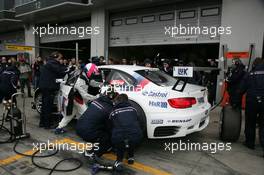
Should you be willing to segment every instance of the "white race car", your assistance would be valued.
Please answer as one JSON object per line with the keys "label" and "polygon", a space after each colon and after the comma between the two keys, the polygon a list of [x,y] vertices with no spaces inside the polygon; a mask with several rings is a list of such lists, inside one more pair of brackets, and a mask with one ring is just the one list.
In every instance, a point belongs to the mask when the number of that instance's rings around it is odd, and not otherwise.
{"label": "white race car", "polygon": [[122,65],[106,65],[98,67],[103,73],[105,81],[102,91],[106,90],[109,84],[114,85],[115,89],[118,93],[123,93],[127,94],[132,105],[137,109],[139,116],[139,120],[142,128],[147,134],[148,138],[154,139],[157,138],[170,138],[186,136],[186,135],[203,129],[209,124],[209,111],[211,106],[207,98],[207,88],[186,83],[168,75],[156,68],[150,68],[138,66]]}
{"label": "white race car", "polygon": [[[152,139],[182,137],[194,132],[200,131],[208,125],[209,121],[209,111],[211,106],[207,99],[207,90],[205,87],[189,84],[185,82],[168,75],[156,68],[150,68],[138,66],[122,65],[106,65],[104,66],[99,66],[99,68],[102,73],[104,81],[104,85],[101,89],[101,93],[109,89],[109,85],[114,86],[116,91],[119,93],[123,93],[127,94],[131,103],[137,110],[140,124],[142,129],[147,135],[147,137]],[[70,77],[66,83],[61,83],[60,96],[63,97],[63,94],[69,94],[71,81]],[[35,103],[36,108],[40,113],[41,107],[41,103],[40,98],[41,94],[38,89],[35,93]],[[80,105],[85,105],[79,98]]]}

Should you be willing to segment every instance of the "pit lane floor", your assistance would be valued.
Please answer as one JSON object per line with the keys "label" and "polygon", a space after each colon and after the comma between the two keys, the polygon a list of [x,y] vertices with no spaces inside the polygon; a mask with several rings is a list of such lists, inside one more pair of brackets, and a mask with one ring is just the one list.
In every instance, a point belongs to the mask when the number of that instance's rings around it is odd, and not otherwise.
{"label": "pit lane floor", "polygon": [[[188,143],[217,143],[221,142],[218,138],[219,112],[219,108],[212,112],[209,126],[203,131],[189,135],[185,138],[153,140],[145,140],[136,152],[136,163],[132,166],[127,166],[123,174],[126,175],[141,175],[145,174],[154,175],[239,175],[263,175],[264,169],[264,158],[261,157],[262,151],[257,140],[256,150],[249,150],[242,145],[244,138],[242,131],[240,139],[237,143],[231,143],[231,151],[219,151],[213,154],[209,151],[195,150],[197,151],[182,151],[178,150],[173,153],[166,148],[166,145],[183,142]],[[27,125],[28,131],[31,135],[31,139],[26,139],[20,142],[18,146],[18,150],[25,153],[32,154],[33,143],[41,143],[49,141],[51,142],[58,141],[66,143],[77,143],[83,141],[74,133],[74,128],[75,122],[72,122],[67,128],[68,132],[62,135],[54,135],[53,131],[38,128],[39,116],[35,111],[31,109],[30,103],[32,99],[26,99],[26,113],[28,120]],[[30,158],[16,155],[12,150],[14,143],[0,145],[0,175],[45,175],[50,172],[40,169],[32,165]],[[65,174],[85,175],[90,174],[91,166],[83,156],[75,151],[69,151],[65,150],[52,157],[43,159],[36,159],[37,162],[43,166],[51,167],[55,165],[59,160],[71,157],[78,158],[84,162],[83,166],[79,169],[75,171],[66,173],[56,172],[52,174]],[[73,162],[65,162],[57,168],[70,168],[77,165]],[[113,154],[108,154],[103,157],[108,161],[112,162],[115,158]],[[0,132],[0,139],[6,137],[3,132]],[[108,172],[100,172],[99,174],[112,174]]]}

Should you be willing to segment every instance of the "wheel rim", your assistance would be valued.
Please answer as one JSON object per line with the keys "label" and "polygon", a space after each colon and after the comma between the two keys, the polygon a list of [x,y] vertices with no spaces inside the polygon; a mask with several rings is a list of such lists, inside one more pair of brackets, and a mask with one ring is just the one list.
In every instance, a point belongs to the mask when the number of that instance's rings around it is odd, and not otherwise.
{"label": "wheel rim", "polygon": [[36,99],[36,103],[35,101],[37,111],[40,113],[41,113],[42,105],[42,95],[39,94]]}

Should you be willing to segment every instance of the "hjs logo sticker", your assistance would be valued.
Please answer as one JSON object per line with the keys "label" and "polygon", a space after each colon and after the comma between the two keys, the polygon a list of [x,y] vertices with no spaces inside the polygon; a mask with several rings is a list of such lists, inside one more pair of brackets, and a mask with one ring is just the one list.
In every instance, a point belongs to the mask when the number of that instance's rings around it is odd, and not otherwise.
{"label": "hjs logo sticker", "polygon": [[188,72],[188,68],[182,68],[178,69],[178,75],[187,76],[188,75],[187,70]]}
{"label": "hjs logo sticker", "polygon": [[176,77],[193,77],[193,67],[179,67],[175,66],[177,67],[173,67],[173,76]]}

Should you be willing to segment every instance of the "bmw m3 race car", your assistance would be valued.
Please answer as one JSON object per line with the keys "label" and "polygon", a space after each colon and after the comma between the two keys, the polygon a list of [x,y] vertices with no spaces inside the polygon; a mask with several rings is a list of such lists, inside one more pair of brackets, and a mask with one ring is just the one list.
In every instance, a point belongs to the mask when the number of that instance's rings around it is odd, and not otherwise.
{"label": "bmw m3 race car", "polygon": [[108,89],[110,84],[119,93],[123,93],[127,94],[132,105],[137,109],[139,120],[142,130],[146,133],[147,137],[152,139],[182,137],[194,132],[200,131],[208,125],[209,121],[209,111],[211,106],[207,99],[207,88],[190,84],[168,75],[156,68],[151,68],[129,65],[105,65],[103,66],[99,66],[104,82],[100,92],[103,93]]}
{"label": "bmw m3 race car", "polygon": [[143,130],[146,131],[148,138],[169,138],[186,136],[186,135],[203,129],[209,124],[209,110],[211,106],[207,99],[207,89],[203,87],[186,83],[178,80],[168,75],[156,68],[148,68],[139,66],[119,65],[107,65],[99,67],[105,78],[105,85],[110,84],[114,85],[115,88],[118,93],[127,93],[132,105],[137,109],[139,116],[139,120]]}

